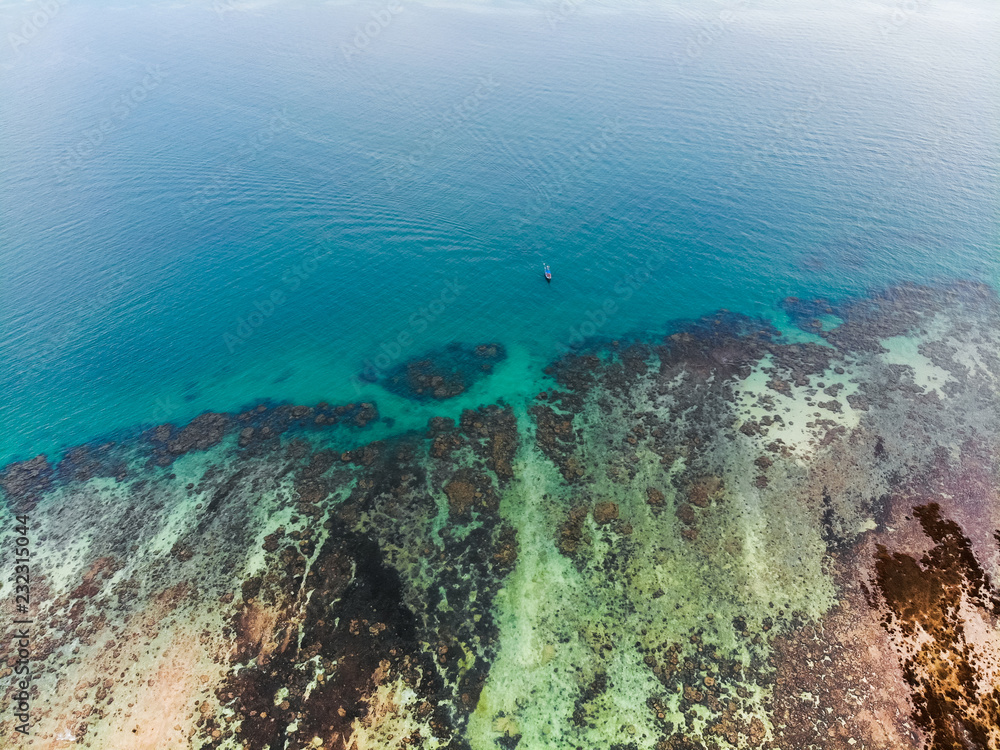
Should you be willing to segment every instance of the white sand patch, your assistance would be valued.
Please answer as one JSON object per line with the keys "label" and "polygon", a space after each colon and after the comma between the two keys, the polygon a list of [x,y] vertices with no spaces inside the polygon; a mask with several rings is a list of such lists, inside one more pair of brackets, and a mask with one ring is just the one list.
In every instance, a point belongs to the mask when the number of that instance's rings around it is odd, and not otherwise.
{"label": "white sand patch", "polygon": [[963,597],[960,609],[960,618],[963,622],[965,640],[972,648],[974,655],[974,662],[977,667],[976,680],[981,694],[989,694],[996,685],[1000,684],[1000,623],[990,621],[980,608],[972,604],[967,597]]}
{"label": "white sand patch", "polygon": [[917,350],[925,339],[915,336],[896,336],[881,340],[882,345],[890,351],[881,355],[882,361],[888,364],[904,365],[912,368],[914,383],[927,391],[936,391],[939,397],[943,399],[947,398],[941,387],[954,379],[948,371],[936,365]]}
{"label": "white sand patch", "polygon": [[[796,386],[784,377],[789,389],[780,392],[768,386],[772,375],[764,371],[774,367],[771,355],[766,355],[753,369],[750,375],[735,386],[736,401],[733,408],[738,417],[736,428],[749,421],[759,422],[767,417],[782,419],[767,426],[765,442],[781,439],[798,459],[804,459],[813,456],[827,430],[832,426],[828,423],[816,425],[816,420],[830,420],[836,425],[851,431],[860,422],[860,413],[849,405],[846,396],[855,394],[858,388],[849,369],[841,375],[829,369],[819,376],[812,376],[808,386]],[[840,402],[841,412],[836,412],[818,405],[833,400]],[[833,397],[818,387],[821,382],[827,388],[842,386]]]}
{"label": "white sand patch", "polygon": [[[1000,353],[1000,343],[996,339],[994,332],[976,326],[972,332],[956,336],[944,334],[941,337],[942,343],[954,350],[952,357],[959,364],[968,368],[972,374],[995,385],[1000,375],[995,364],[984,359],[984,351],[988,352],[995,357]],[[980,343],[970,343],[977,339]]]}
{"label": "white sand patch", "polygon": [[[228,647],[221,636],[220,616],[207,610],[197,614],[189,610],[172,620],[173,598],[168,591],[127,620],[119,632],[101,631],[89,646],[80,645],[78,659],[61,667],[57,686],[49,685],[43,693],[48,696],[34,732],[38,738],[55,742],[55,748],[72,746],[105,750],[145,750],[186,746],[195,728],[192,719],[202,715],[200,704],[207,700],[208,715],[217,715],[219,708],[213,693],[223,673],[216,661]],[[173,594],[183,600],[190,594],[182,584]],[[198,638],[203,630],[215,634],[211,640]]]}
{"label": "white sand patch", "polygon": [[[432,750],[441,746],[441,741],[433,736],[429,727],[417,718],[417,707],[422,699],[399,678],[392,682],[379,686],[368,700],[368,712],[364,719],[354,719],[351,736],[344,740],[344,749],[349,750],[380,750],[406,746],[416,732],[423,740],[422,746]],[[323,747],[323,737],[303,738],[311,741],[314,747]]]}

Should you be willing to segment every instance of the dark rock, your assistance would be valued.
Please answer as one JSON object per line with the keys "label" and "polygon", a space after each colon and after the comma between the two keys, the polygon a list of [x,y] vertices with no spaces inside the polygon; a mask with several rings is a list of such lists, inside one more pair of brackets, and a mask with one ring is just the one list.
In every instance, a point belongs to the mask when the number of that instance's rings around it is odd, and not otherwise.
{"label": "dark rock", "polygon": [[445,400],[460,394],[491,372],[492,366],[506,358],[506,352],[501,344],[486,344],[470,347],[455,343],[431,352],[420,358],[403,362],[387,371],[381,379],[381,383],[388,391],[417,400]]}
{"label": "dark rock", "polygon": [[167,448],[171,455],[178,456],[193,451],[205,450],[219,443],[231,427],[230,415],[218,413],[205,413],[195,418],[177,433],[172,435],[167,444]]}
{"label": "dark rock", "polygon": [[8,507],[16,514],[24,514],[32,511],[43,493],[51,489],[53,477],[53,467],[43,453],[32,459],[9,464],[0,475],[0,485],[7,497]]}
{"label": "dark rock", "polygon": [[594,519],[598,524],[605,525],[619,518],[619,508],[616,503],[609,501],[604,501],[596,504],[593,510],[593,515]]}

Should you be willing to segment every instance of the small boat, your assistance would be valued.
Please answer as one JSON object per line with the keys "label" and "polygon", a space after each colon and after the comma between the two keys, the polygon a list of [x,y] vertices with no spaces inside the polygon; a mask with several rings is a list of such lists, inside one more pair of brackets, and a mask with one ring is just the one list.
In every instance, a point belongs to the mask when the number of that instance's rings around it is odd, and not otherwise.
{"label": "small boat", "polygon": [[543,264],[544,266],[544,274],[546,279],[550,284],[552,276],[549,266],[547,264]]}

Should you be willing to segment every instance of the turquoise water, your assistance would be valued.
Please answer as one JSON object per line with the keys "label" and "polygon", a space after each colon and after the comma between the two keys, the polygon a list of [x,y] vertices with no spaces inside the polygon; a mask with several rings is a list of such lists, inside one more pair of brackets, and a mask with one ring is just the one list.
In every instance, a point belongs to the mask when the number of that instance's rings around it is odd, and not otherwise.
{"label": "turquoise water", "polygon": [[[4,395],[1,462],[48,452],[137,425],[184,421],[205,410],[231,410],[262,398],[303,403],[375,400],[397,430],[473,404],[536,390],[542,368],[567,345],[593,334],[612,337],[665,330],[671,321],[725,308],[784,321],[777,304],[785,295],[841,297],[902,280],[998,279],[997,8],[992,2],[920,3],[900,17],[891,6],[855,5],[790,13],[770,2],[615,8],[595,4],[314,6],[237,3],[118,6],[66,2],[23,44],[10,42],[39,4],[4,6],[0,123],[0,249],[0,390]],[[454,341],[504,343],[509,359],[473,390],[445,404],[415,404],[358,379],[366,364],[396,363]],[[366,44],[356,31],[374,22],[380,30]],[[541,276],[543,260],[554,269],[551,286]]]}

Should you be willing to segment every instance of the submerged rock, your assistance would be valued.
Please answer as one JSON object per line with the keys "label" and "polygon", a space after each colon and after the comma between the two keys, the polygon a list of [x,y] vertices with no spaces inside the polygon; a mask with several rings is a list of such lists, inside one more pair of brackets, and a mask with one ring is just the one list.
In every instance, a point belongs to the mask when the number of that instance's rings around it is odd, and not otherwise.
{"label": "submerged rock", "polygon": [[386,371],[378,380],[389,391],[416,400],[447,400],[464,392],[490,373],[493,365],[506,359],[505,348],[499,344],[484,344],[472,347],[456,343],[433,351],[419,358],[403,362]]}
{"label": "submerged rock", "polygon": [[595,522],[602,525],[607,524],[619,518],[619,509],[616,503],[609,501],[604,501],[596,504],[593,510],[593,515]]}
{"label": "submerged rock", "polygon": [[53,468],[44,454],[40,454],[32,459],[25,461],[13,463],[5,467],[0,475],[0,487],[4,492],[9,510],[14,514],[23,514],[31,512],[43,494],[51,488],[54,473]]}
{"label": "submerged rock", "polygon": [[174,455],[180,455],[194,450],[203,451],[217,444],[224,436],[231,427],[231,419],[227,414],[206,413],[195,418],[182,429],[168,439],[167,444],[168,451]]}

